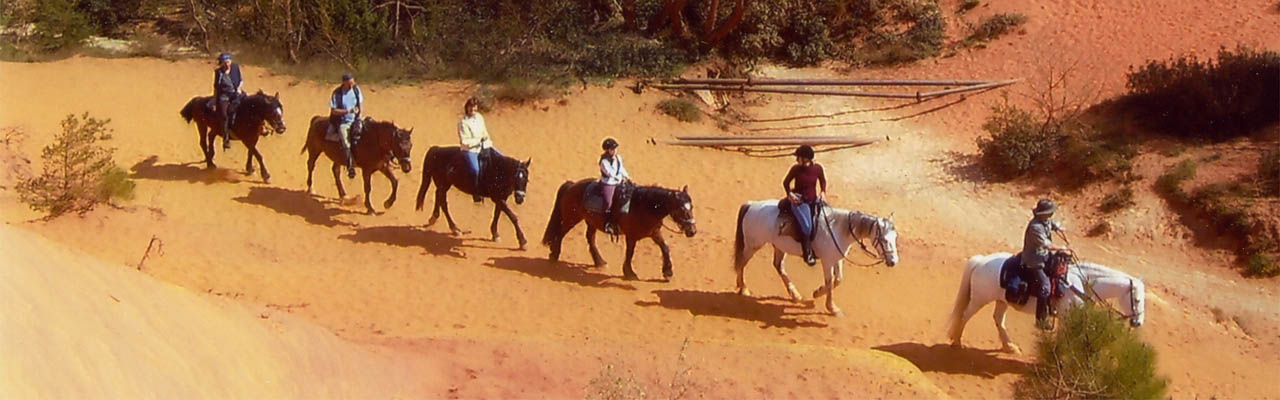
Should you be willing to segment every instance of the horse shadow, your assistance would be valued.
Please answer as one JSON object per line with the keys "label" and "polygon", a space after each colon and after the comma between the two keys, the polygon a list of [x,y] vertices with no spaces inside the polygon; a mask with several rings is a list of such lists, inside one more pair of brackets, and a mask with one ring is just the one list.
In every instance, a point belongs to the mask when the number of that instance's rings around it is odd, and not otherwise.
{"label": "horse shadow", "polygon": [[234,177],[236,173],[230,170],[224,169],[209,170],[202,167],[203,162],[192,162],[181,164],[157,164],[158,156],[153,155],[133,165],[130,169],[133,173],[129,176],[134,179],[140,179],[170,181],[184,181],[190,183],[197,183],[210,184],[222,182],[239,182]]}
{"label": "horse shadow", "polygon": [[769,297],[758,299],[740,295],[734,292],[709,292],[689,290],[655,290],[650,292],[658,296],[659,301],[637,301],[636,304],[642,306],[659,306],[674,310],[683,310],[699,316],[717,316],[759,322],[762,328],[772,327],[787,328],[810,327],[827,327],[825,323],[803,320],[797,317],[803,315],[819,315],[819,312],[787,312],[794,309],[807,307],[791,303],[790,300],[777,297]]}
{"label": "horse shadow", "polygon": [[946,344],[927,345],[910,342],[904,342],[888,345],[878,346],[873,349],[892,353],[908,360],[925,372],[938,372],[950,374],[963,374],[989,378],[993,378],[999,375],[1024,373],[1032,365],[1021,361],[999,357],[997,350],[983,350],[966,347],[958,349]]}
{"label": "horse shadow", "polygon": [[562,262],[554,262],[546,259],[514,256],[491,258],[485,265],[490,267],[522,273],[559,282],[570,283],[585,287],[606,288],[615,288],[629,290],[636,290],[634,286],[613,281],[616,277],[605,274],[589,271],[590,266],[579,264],[570,264]]}
{"label": "horse shadow", "polygon": [[379,226],[375,227],[358,228],[354,233],[338,236],[342,239],[358,243],[379,243],[399,247],[420,247],[428,253],[436,255],[446,255],[456,258],[465,258],[465,254],[457,249],[463,240],[447,234],[432,231],[420,230],[410,226]]}
{"label": "horse shadow", "polygon": [[328,207],[322,202],[303,191],[263,186],[253,186],[247,195],[233,199],[238,202],[266,207],[281,213],[300,217],[311,224],[329,227],[344,226],[353,226],[354,224],[335,219],[336,216],[351,213],[342,209]]}

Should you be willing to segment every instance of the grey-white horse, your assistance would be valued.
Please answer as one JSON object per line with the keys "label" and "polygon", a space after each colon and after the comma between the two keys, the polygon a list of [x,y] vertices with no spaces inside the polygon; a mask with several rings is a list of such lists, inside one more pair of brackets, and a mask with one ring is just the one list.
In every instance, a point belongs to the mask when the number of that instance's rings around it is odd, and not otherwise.
{"label": "grey-white horse", "polygon": [[[967,262],[951,315],[948,334],[954,347],[961,347],[961,337],[967,321],[988,303],[996,302],[993,318],[1002,342],[1002,352],[1021,353],[1020,348],[1011,341],[1004,324],[1005,314],[1010,306],[1005,299],[1005,289],[1000,287],[1000,274],[1003,263],[1013,254],[1007,253],[996,253],[988,255],[974,255]],[[1097,301],[1104,302],[1108,299],[1118,299],[1118,308],[1115,312],[1122,318],[1128,319],[1131,326],[1139,328],[1145,321],[1145,286],[1141,280],[1125,273],[1099,264],[1084,262],[1077,262],[1068,268],[1067,278],[1069,289],[1062,298],[1056,300],[1053,307],[1059,310],[1079,305],[1086,301]],[[1025,313],[1035,314],[1035,300],[1031,299],[1025,304],[1012,308]]]}
{"label": "grey-white horse", "polygon": [[[866,251],[862,239],[867,238],[884,263],[891,267],[898,263],[896,244],[897,234],[891,218],[882,218],[859,212],[823,206],[821,217],[814,228],[813,250],[823,266],[825,283],[813,292],[814,298],[826,295],[826,308],[834,315],[839,315],[841,311],[834,303],[832,291],[843,280],[843,262],[850,246],[856,242]],[[737,274],[738,291],[741,295],[751,296],[744,279],[745,266],[754,254],[765,245],[772,245],[774,252],[773,263],[793,301],[799,302],[803,299],[783,268],[783,260],[786,254],[801,255],[801,244],[790,235],[780,232],[778,200],[747,202],[740,207],[737,224],[734,253],[734,263]]]}

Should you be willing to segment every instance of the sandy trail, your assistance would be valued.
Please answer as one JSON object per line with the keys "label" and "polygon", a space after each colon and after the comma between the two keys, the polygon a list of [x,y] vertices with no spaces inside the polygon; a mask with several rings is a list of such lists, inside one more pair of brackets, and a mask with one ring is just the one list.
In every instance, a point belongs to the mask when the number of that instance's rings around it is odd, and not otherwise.
{"label": "sandy trail", "polygon": [[[285,310],[361,346],[394,351],[401,361],[376,361],[380,371],[408,361],[443,366],[447,386],[429,386],[435,396],[484,397],[534,396],[577,397],[611,364],[654,387],[690,386],[707,397],[961,397],[1004,397],[1031,357],[1002,355],[986,310],[969,323],[965,350],[945,347],[945,324],[964,259],[973,254],[1016,249],[1031,204],[1045,191],[987,182],[969,165],[981,119],[998,94],[982,94],[921,118],[810,131],[892,137],[887,142],[819,155],[831,174],[833,203],[881,215],[895,214],[903,262],[894,269],[846,267],[846,282],[834,294],[848,316],[834,319],[808,304],[789,303],[764,251],[748,267],[748,283],[758,298],[736,296],[730,260],[736,210],[743,201],[776,197],[788,158],[752,158],[738,153],[647,145],[645,139],[718,132],[713,123],[682,124],[653,111],[664,93],[633,94],[622,85],[573,89],[565,103],[499,110],[486,115],[500,149],[533,161],[529,200],[517,208],[526,235],[538,242],[558,183],[592,175],[600,137],[615,136],[637,181],[675,187],[690,185],[699,224],[697,238],[671,238],[676,276],[671,283],[621,281],[622,245],[601,241],[608,267],[592,270],[579,227],[565,241],[564,265],[547,264],[545,247],[516,252],[510,225],[502,221],[503,242],[488,241],[489,205],[477,206],[456,192],[450,198],[456,220],[473,233],[454,238],[443,225],[423,227],[428,214],[411,210],[421,159],[429,145],[453,145],[455,117],[473,85],[451,82],[389,88],[364,84],[370,115],[415,128],[414,173],[402,178],[400,203],[380,215],[362,215],[362,205],[337,202],[326,162],[319,162],[316,198],[305,194],[305,157],[297,155],[307,119],[324,111],[329,86],[246,68],[248,87],[281,92],[290,131],[259,145],[274,179],[270,186],[242,173],[244,147],[216,156],[222,170],[204,171],[194,129],[176,115],[188,97],[208,92],[205,63],[75,58],[47,64],[0,64],[0,84],[32,100],[2,104],[0,122],[24,127],[32,135],[20,151],[36,156],[65,114],[84,112],[113,119],[118,162],[131,169],[139,186],[132,210],[101,209],[85,215],[36,224],[8,190],[0,191],[3,219],[116,265],[136,263],[151,236],[165,240],[165,255],[148,261],[144,273],[189,289],[254,306]],[[1121,213],[1125,228],[1108,239],[1072,238],[1086,257],[1146,279],[1152,298],[1142,333],[1160,352],[1160,371],[1172,378],[1173,397],[1275,398],[1280,335],[1276,282],[1240,279],[1221,253],[1195,249],[1158,197],[1140,193],[1138,205]],[[973,15],[1010,9],[1031,15],[1027,34],[999,40],[988,47],[898,70],[869,71],[879,76],[991,78],[1033,76],[1045,55],[1091,60],[1083,78],[1107,93],[1122,91],[1126,66],[1192,49],[1201,55],[1222,46],[1280,36],[1263,2],[1216,7],[1148,1],[1120,3],[1072,2],[1055,5],[999,4]],[[768,106],[747,109],[762,118],[880,106],[840,99],[770,97]],[[1068,202],[1060,216],[1079,233],[1092,222],[1094,207],[1084,198]],[[645,280],[660,277],[658,249],[646,242],[636,252],[636,270]],[[822,274],[789,258],[788,269],[806,298]],[[1015,340],[1028,350],[1035,339],[1028,315],[1012,315],[1009,324]],[[849,115],[844,122],[901,114],[905,111]],[[374,182],[375,201],[387,195],[386,181]],[[800,70],[771,72],[812,76],[829,72]],[[1210,35],[1201,34],[1220,25],[1240,28]],[[689,379],[673,379],[684,367]],[[1128,40],[1147,35],[1160,41]]]}

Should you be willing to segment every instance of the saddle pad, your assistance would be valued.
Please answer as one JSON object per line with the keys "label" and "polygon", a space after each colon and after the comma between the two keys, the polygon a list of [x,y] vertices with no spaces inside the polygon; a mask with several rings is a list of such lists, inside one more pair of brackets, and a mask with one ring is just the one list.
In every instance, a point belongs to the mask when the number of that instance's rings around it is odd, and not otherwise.
{"label": "saddle pad", "polygon": [[1010,257],[1003,262],[1000,273],[1000,287],[1006,289],[1005,296],[1006,302],[1020,306],[1026,304],[1030,297],[1030,293],[1027,282],[1022,278],[1021,255],[1020,253]]}
{"label": "saddle pad", "polygon": [[[586,189],[582,203],[584,208],[588,213],[596,215],[603,215],[604,211],[604,201],[600,182],[591,182]],[[620,210],[623,215],[629,213],[630,199],[621,205]]]}
{"label": "saddle pad", "polygon": [[324,137],[325,140],[330,142],[337,143],[339,142],[340,136],[336,128],[333,124],[327,124],[328,128],[326,129],[326,133]]}

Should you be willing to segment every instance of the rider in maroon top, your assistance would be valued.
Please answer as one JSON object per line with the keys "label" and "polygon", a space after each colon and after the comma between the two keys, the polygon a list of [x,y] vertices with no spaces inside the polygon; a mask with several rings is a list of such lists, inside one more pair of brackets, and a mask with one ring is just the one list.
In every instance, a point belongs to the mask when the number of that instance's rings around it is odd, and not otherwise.
{"label": "rider in maroon top", "polygon": [[813,223],[813,217],[825,199],[826,183],[825,175],[821,165],[813,161],[814,151],[810,146],[802,145],[795,152],[796,164],[791,167],[783,182],[784,189],[792,205],[792,213],[802,234],[801,246],[806,264],[812,266],[816,264],[816,257],[812,248],[812,242],[814,230]]}

